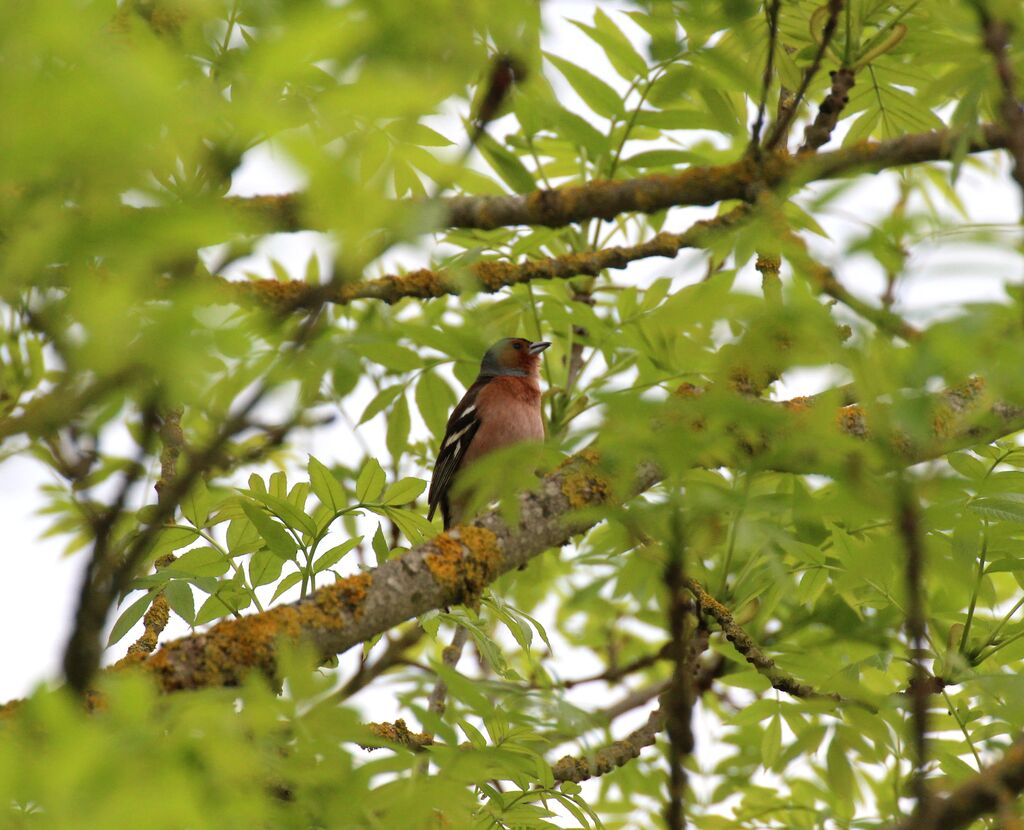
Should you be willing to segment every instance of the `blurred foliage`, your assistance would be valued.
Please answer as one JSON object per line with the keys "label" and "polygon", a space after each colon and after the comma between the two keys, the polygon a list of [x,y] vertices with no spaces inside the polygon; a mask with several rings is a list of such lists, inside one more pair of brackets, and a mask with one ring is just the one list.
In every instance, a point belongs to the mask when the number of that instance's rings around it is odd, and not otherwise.
{"label": "blurred foliage", "polygon": [[[984,377],[986,400],[1024,404],[1022,296],[1008,273],[1003,298],[942,309],[910,344],[824,300],[788,257],[779,222],[809,235],[856,289],[857,271],[885,274],[888,306],[915,252],[946,237],[1012,255],[1013,234],[971,224],[960,175],[1000,176],[998,164],[966,154],[977,124],[997,120],[1002,92],[969,2],[849,0],[800,111],[791,144],[828,92],[828,68],[858,68],[834,143],[889,139],[948,126],[963,129],[952,163],[887,172],[847,237],[829,240],[822,224],[842,211],[859,177],[782,195],[785,209],[718,234],[700,259],[445,298],[327,305],[315,314],[274,312],[230,299],[212,274],[327,283],[377,275],[406,255],[452,270],[482,259],[522,260],[645,240],[661,229],[683,230],[691,214],[672,210],[562,228],[516,227],[485,231],[444,228],[436,194],[494,195],[734,161],[745,152],[769,46],[764,2],[676,0],[544,8],[531,0],[385,2],[309,0],[44,0],[0,3],[0,456],[29,455],[52,473],[41,508],[70,555],[117,558],[147,540],[106,634],[118,658],[158,593],[187,628],[269,608],[396,555],[436,533],[418,502],[448,415],[487,346],[503,335],[553,340],[542,365],[550,449],[515,465],[505,454],[474,469],[481,502],[506,495],[597,437],[610,472],[627,478],[641,459],[658,459],[667,483],[605,514],[594,531],[493,584],[478,608],[440,609],[418,621],[428,635],[372,687],[374,698],[336,699],[355,663],[310,668],[310,655],[289,653],[275,682],[156,698],[138,677],[105,676],[102,710],[86,716],[63,690],[41,689],[0,724],[0,826],[24,828],[133,827],[659,827],[666,785],[664,744],[592,784],[555,783],[550,764],[565,751],[583,755],[624,732],[597,704],[668,678],[664,660],[602,683],[587,703],[565,686],[585,666],[611,671],[657,652],[667,639],[663,567],[682,511],[688,573],[707,586],[787,673],[848,703],[781,696],[718,634],[705,655],[725,661],[697,711],[719,743],[697,746],[688,816],[696,828],[887,826],[907,811],[911,767],[904,546],[897,529],[898,474],[922,504],[928,670],[947,685],[933,700],[928,775],[936,788],[951,788],[1010,742],[1024,721],[1024,452],[1012,435],[898,473],[894,439],[928,440],[943,428],[925,393]],[[301,173],[303,200],[292,225],[321,229],[324,250],[296,269],[266,257],[261,247],[281,223],[226,199],[245,161],[267,150]],[[796,433],[779,434],[780,410],[754,405],[808,368],[852,389],[874,426],[866,445],[836,434],[837,393],[824,396]],[[816,1],[783,0],[767,105],[798,88],[821,40]],[[527,70],[465,162],[473,113],[496,55],[511,55]],[[437,737],[428,759],[385,748],[364,724],[399,712]],[[596,58],[559,53],[543,38],[542,14],[567,13]],[[785,268],[779,302],[749,290],[754,256],[781,252]],[[808,448],[830,447],[854,460],[819,477],[778,472]],[[478,662],[454,673],[439,664],[453,624],[466,625]],[[1024,13],[1017,2],[990,2],[990,12],[1017,27],[1009,61],[1024,78]],[[708,387],[699,424],[673,417],[672,394],[684,382]],[[704,470],[707,457],[740,458],[765,430],[776,436],[769,458]],[[444,717],[426,709],[436,670],[449,683]],[[180,410],[180,439],[157,431],[150,416]],[[152,493],[189,473],[188,486],[169,507]],[[360,658],[371,666],[391,640],[374,638]]]}

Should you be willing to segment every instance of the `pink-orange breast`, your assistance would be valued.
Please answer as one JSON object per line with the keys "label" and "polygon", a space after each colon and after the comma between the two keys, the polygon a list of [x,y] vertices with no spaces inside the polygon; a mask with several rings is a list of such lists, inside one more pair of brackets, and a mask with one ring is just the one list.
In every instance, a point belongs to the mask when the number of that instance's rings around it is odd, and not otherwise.
{"label": "pink-orange breast", "polygon": [[463,466],[493,450],[524,441],[541,441],[545,438],[541,410],[541,394],[536,378],[509,376],[495,378],[480,391],[476,403],[481,423],[472,443],[466,453]]}

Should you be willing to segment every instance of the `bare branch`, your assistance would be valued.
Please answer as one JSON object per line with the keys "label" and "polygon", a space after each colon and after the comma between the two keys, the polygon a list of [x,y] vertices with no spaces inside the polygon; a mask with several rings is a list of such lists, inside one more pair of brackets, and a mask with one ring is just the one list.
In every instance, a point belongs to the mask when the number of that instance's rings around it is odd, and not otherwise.
{"label": "bare branch", "polygon": [[914,763],[913,788],[916,800],[915,814],[928,815],[930,807],[930,797],[925,782],[925,768],[927,759],[926,740],[928,729],[929,675],[922,663],[926,640],[926,614],[924,606],[924,549],[920,526],[920,509],[911,484],[902,478],[898,485],[897,502],[897,525],[906,555],[905,569],[907,598],[906,628],[913,672],[909,691],[912,714]]}
{"label": "bare branch", "polygon": [[687,597],[684,587],[687,579],[685,573],[685,540],[682,524],[682,510],[677,507],[671,514],[671,538],[664,578],[668,594],[668,627],[670,636],[669,647],[673,661],[672,680],[663,702],[663,708],[667,710],[666,726],[669,737],[669,797],[665,812],[665,820],[668,830],[682,830],[686,825],[684,801],[687,776],[683,762],[693,752],[694,740],[691,724],[692,710],[694,702],[691,636],[693,627],[692,604]]}
{"label": "bare branch", "polygon": [[[443,651],[442,657],[443,665],[454,670],[457,665],[468,637],[468,629],[462,625],[457,625],[451,643]],[[428,709],[439,717],[444,714],[446,706],[446,699],[448,688],[444,679],[439,676],[429,698]]]}
{"label": "bare branch", "polygon": [[[308,639],[323,656],[338,653],[429,610],[470,600],[494,579],[595,525],[599,520],[598,511],[581,512],[581,508],[600,506],[631,493],[614,494],[597,466],[598,454],[588,450],[545,478],[536,490],[519,497],[518,524],[506,524],[499,509],[482,514],[472,525],[455,528],[374,569],[342,579],[297,602],[243,618],[221,622],[204,632],[166,644],[143,664],[165,691],[240,683],[246,674],[256,669],[272,676],[276,669],[276,644],[279,638]],[[988,401],[983,381],[978,380],[933,397],[935,433],[933,441],[898,440],[898,456],[906,465],[943,455],[954,449],[989,440],[1024,428],[1024,408]],[[852,444],[835,448],[820,446],[799,458],[788,458],[793,472],[846,470]],[[798,433],[809,404],[806,399],[781,404],[746,400],[744,406],[765,406],[778,414],[780,435]],[[836,411],[838,434],[862,440],[871,434],[863,409],[851,405]],[[750,463],[754,456],[770,453],[770,436],[761,447],[744,446],[733,459],[709,458],[707,463]],[[638,469],[631,492],[644,491],[660,480],[660,471],[650,463]],[[684,407],[694,406],[700,418],[701,397],[676,401]]]}
{"label": "bare branch", "polygon": [[803,145],[799,149],[799,154],[813,152],[828,142],[837,124],[839,117],[849,100],[849,93],[855,84],[855,75],[853,70],[846,66],[831,72],[832,85],[829,93],[821,104],[817,115],[813,123],[807,126]]}

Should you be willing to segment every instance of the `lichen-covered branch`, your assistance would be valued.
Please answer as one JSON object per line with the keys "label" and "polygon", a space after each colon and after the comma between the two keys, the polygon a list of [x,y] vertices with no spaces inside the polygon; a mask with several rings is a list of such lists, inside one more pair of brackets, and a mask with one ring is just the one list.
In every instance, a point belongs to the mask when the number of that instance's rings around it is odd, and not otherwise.
{"label": "lichen-covered branch", "polygon": [[323,302],[346,304],[358,299],[377,299],[392,304],[404,298],[426,299],[459,294],[469,289],[493,293],[505,287],[542,279],[567,279],[579,276],[595,276],[607,269],[624,269],[632,262],[651,257],[675,257],[681,249],[703,247],[715,233],[734,227],[749,216],[749,210],[742,206],[713,219],[698,221],[681,233],[662,232],[645,242],[630,246],[615,246],[592,251],[584,251],[551,258],[529,260],[519,263],[496,261],[476,262],[463,269],[421,269],[402,274],[384,276],[369,280],[338,284],[325,294],[319,286],[300,281],[283,282],[269,278],[242,282],[216,278],[225,295],[234,299],[251,299],[272,307],[296,310],[317,307]]}
{"label": "lichen-covered branch", "polygon": [[643,748],[654,744],[658,733],[664,729],[666,718],[663,708],[659,707],[652,712],[644,725],[632,732],[623,739],[602,747],[590,756],[564,756],[551,767],[556,782],[571,781],[577,783],[606,774],[638,757]]}
{"label": "lichen-covered branch", "polygon": [[[718,166],[693,166],[677,173],[618,180],[603,180],[554,189],[496,196],[457,196],[441,201],[444,211],[440,224],[445,227],[490,229],[519,225],[558,227],[595,218],[610,220],[625,212],[653,213],[672,206],[711,205],[730,199],[747,200],[756,186],[773,187],[786,182],[796,185],[860,172],[877,171],[898,166],[951,159],[963,134],[946,130],[909,135],[883,142],[861,142],[826,153],[795,156],[780,152]],[[291,193],[271,196],[226,198],[225,203],[241,218],[264,231],[328,230],[303,215],[301,194]],[[1010,137],[1001,125],[984,125],[968,144],[970,153],[1009,147]]]}
{"label": "lichen-covered branch", "polygon": [[[518,523],[506,524],[499,509],[482,514],[472,525],[457,527],[376,568],[324,586],[303,600],[239,619],[222,621],[207,631],[168,643],[142,664],[165,691],[237,684],[252,670],[273,676],[275,671],[278,640],[307,640],[323,655],[337,654],[426,611],[474,600],[488,583],[593,526],[600,519],[597,511],[580,512],[580,508],[601,506],[647,489],[659,481],[662,474],[654,464],[643,464],[637,471],[631,492],[613,494],[598,466],[596,454],[588,450],[543,479],[538,488],[519,497]],[[906,465],[939,456],[968,444],[991,440],[1024,428],[1024,408],[988,401],[981,380],[933,396],[934,440],[923,442],[899,441],[898,457]],[[760,445],[745,444],[732,459],[714,458],[710,463],[750,464],[760,453],[782,468],[784,460],[798,473],[843,470],[850,453],[821,448],[774,458],[770,436]],[[782,404],[752,401],[745,404],[769,407],[780,417],[780,432],[799,432],[810,407],[804,399]],[[867,416],[859,406],[840,408],[834,416],[838,434],[863,439],[871,434]],[[699,407],[703,395],[674,403]]]}
{"label": "lichen-covered branch", "polygon": [[777,689],[797,697],[806,698],[829,698],[838,702],[842,699],[838,695],[821,693],[810,686],[800,682],[778,668],[773,659],[764,653],[754,641],[734,619],[729,609],[711,595],[694,578],[686,577],[684,583],[697,602],[698,611],[714,619],[721,628],[726,637],[743,657]]}

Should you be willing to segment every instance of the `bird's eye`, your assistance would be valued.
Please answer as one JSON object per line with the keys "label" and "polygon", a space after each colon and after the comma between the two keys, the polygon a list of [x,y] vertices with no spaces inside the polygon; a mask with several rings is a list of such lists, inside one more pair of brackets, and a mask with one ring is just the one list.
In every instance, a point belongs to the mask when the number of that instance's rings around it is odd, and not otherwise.
{"label": "bird's eye", "polygon": [[523,344],[519,343],[513,343],[513,348],[517,350],[521,350]]}

